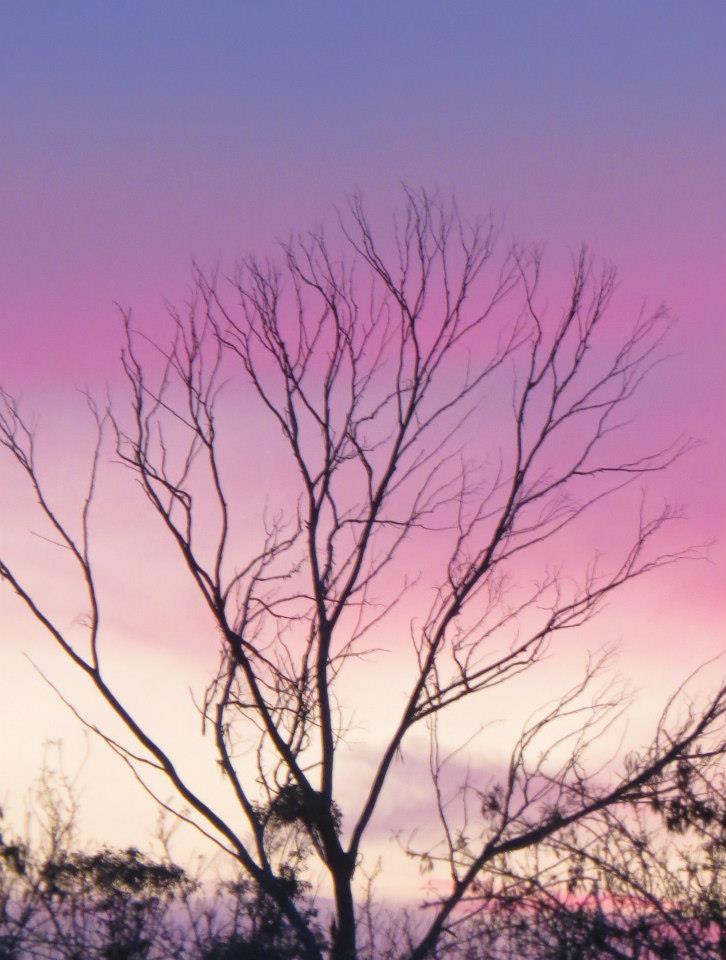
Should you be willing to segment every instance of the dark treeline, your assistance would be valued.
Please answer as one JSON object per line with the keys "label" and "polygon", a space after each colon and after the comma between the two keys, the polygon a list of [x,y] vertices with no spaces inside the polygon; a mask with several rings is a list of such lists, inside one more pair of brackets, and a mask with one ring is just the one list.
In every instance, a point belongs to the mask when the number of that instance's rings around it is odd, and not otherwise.
{"label": "dark treeline", "polygon": [[[723,777],[718,771],[708,780],[684,761],[674,779],[655,784],[648,802],[637,801],[627,819],[605,812],[597,823],[560,834],[555,842],[520,861],[502,859],[450,925],[446,945],[433,955],[439,960],[603,960],[676,960],[715,960],[726,956],[726,806]],[[278,906],[245,878],[204,884],[172,860],[169,850],[155,857],[133,848],[81,850],[76,840],[76,806],[65,779],[46,771],[40,778],[36,804],[24,839],[5,827],[0,834],[0,960],[297,960],[302,956],[296,936]],[[371,960],[392,960],[406,954],[416,933],[414,915],[365,900],[359,905],[361,929],[368,931],[361,952]],[[335,932],[324,905],[318,911],[302,865],[289,873],[290,894],[316,933],[322,954],[327,954]]]}

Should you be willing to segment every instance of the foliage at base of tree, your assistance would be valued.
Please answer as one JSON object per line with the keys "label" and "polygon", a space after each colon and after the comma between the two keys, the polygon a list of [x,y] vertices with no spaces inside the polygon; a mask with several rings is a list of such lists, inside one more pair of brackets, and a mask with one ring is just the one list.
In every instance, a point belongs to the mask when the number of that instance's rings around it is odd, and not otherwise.
{"label": "foliage at base of tree", "polygon": [[[504,858],[451,924],[432,955],[438,960],[720,960],[726,955],[726,783],[718,768],[706,778],[703,765],[680,764],[676,776],[653,784],[650,800],[634,802],[625,817],[606,812],[586,830],[572,828],[522,860]],[[0,960],[299,960],[301,954],[295,933],[275,902],[245,878],[207,888],[169,857],[155,859],[133,847],[122,850],[105,847],[89,852],[74,847],[75,804],[44,770],[34,840],[0,831]],[[405,954],[416,924],[413,915],[361,903],[361,926],[369,929],[366,960],[392,960]],[[323,954],[330,949],[307,884],[295,875],[297,907],[316,931]]]}
{"label": "foliage at base of tree", "polygon": [[[54,764],[44,766],[37,782],[26,836],[20,837],[6,829],[0,810],[0,960],[296,960],[300,956],[294,935],[276,904],[243,877],[233,882],[219,882],[210,888],[173,861],[170,855],[154,858],[134,847],[116,849],[104,846],[89,852],[79,848],[76,835],[77,805],[71,783]],[[315,909],[303,902],[307,888],[301,877],[290,877],[300,909],[313,929],[317,929]]]}

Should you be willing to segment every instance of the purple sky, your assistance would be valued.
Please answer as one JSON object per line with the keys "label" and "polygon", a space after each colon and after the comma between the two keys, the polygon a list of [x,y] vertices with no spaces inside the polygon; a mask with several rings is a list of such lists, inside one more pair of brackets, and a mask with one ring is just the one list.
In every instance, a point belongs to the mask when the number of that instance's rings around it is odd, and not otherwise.
{"label": "purple sky", "polygon": [[115,339],[114,302],[157,305],[162,296],[178,297],[191,259],[227,258],[318,221],[354,187],[373,202],[387,203],[401,181],[453,190],[467,208],[496,210],[517,235],[573,246],[584,240],[620,265],[629,287],[653,298],[668,298],[687,323],[710,337],[721,328],[726,126],[720,121],[726,84],[721,47],[726,15],[721,3],[553,3],[183,4],[56,4],[5,4],[0,49],[2,255],[0,259],[0,321],[12,331],[5,363],[27,359],[27,343],[33,344],[62,376],[99,364],[105,338]]}
{"label": "purple sky", "polygon": [[[698,542],[721,534],[725,518],[726,196],[726,59],[726,7],[720,2],[540,2],[198,3],[4,3],[0,31],[0,310],[0,381],[41,404],[49,398],[72,418],[75,385],[98,387],[115,376],[119,301],[152,326],[164,315],[163,299],[183,301],[191,261],[230,264],[244,252],[269,249],[275,238],[319,224],[355,189],[379,215],[398,201],[400,181],[456,193],[462,210],[504,217],[504,236],[541,240],[556,266],[583,241],[620,268],[620,308],[631,316],[645,297],[653,306],[665,299],[681,319],[670,344],[675,356],[644,394],[648,432],[689,431],[708,443],[677,469],[665,490],[689,508],[688,538]],[[699,651],[714,651],[724,642],[724,545],[714,547],[712,565],[670,576],[666,626],[655,621],[658,592],[640,611],[651,622],[641,641],[643,656],[667,632],[666,650],[678,661],[683,640]],[[10,658],[13,683],[31,682],[25,661]],[[4,504],[17,496],[12,481],[2,476]],[[28,735],[39,740],[45,729],[39,720]]]}

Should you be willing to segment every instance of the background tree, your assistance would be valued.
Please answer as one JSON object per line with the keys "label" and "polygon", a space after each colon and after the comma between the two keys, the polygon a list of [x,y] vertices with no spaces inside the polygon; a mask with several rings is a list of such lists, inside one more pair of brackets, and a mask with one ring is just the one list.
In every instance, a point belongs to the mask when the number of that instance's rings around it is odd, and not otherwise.
{"label": "background tree", "polygon": [[460,918],[455,942],[447,953],[450,958],[518,957],[522,960],[658,960],[714,960],[723,956],[726,945],[724,870],[726,815],[722,756],[700,754],[680,760],[674,769],[658,776],[624,808],[606,808],[521,854],[499,857],[469,894],[467,916]]}
{"label": "background tree", "polygon": [[[0,960],[271,960],[297,960],[300,956],[295,939],[277,906],[243,877],[223,883],[191,875],[171,859],[169,831],[159,829],[163,856],[152,856],[132,847],[123,850],[106,847],[90,849],[79,846],[77,835],[78,804],[72,783],[57,764],[46,761],[35,786],[33,802],[26,816],[27,831],[22,838],[4,828],[0,836]],[[319,927],[314,912],[301,907],[313,932]]]}
{"label": "background tree", "polygon": [[[502,858],[546,843],[569,828],[631,804],[681,760],[720,749],[726,692],[680,715],[673,705],[650,744],[604,771],[589,753],[621,713],[622,694],[601,679],[601,661],[526,724],[499,781],[479,793],[479,808],[448,803],[440,725],[454,709],[475,699],[485,720],[489,692],[537,665],[558,637],[584,627],[619,587],[689,553],[658,552],[657,537],[676,515],[668,505],[650,516],[642,504],[631,543],[609,568],[593,560],[575,576],[552,565],[545,555],[587,512],[683,454],[690,442],[634,453],[615,442],[641,380],[655,362],[668,321],[665,311],[641,315],[626,333],[607,318],[615,281],[612,269],[597,274],[585,250],[575,260],[564,306],[555,317],[540,308],[541,258],[537,250],[514,247],[497,262],[492,224],[470,224],[439,198],[409,192],[390,241],[380,241],[357,198],[339,223],[347,257],[319,231],[283,245],[278,261],[246,260],[232,281],[232,297],[198,269],[187,314],[172,313],[175,334],[167,345],[137,331],[126,314],[123,359],[131,410],[102,409],[88,399],[99,433],[77,534],[54,507],[36,458],[33,432],[15,400],[3,392],[0,441],[32,487],[53,534],[76,562],[88,608],[86,645],[76,644],[7,556],[0,556],[0,574],[120,718],[132,739],[106,738],[142,779],[149,768],[165,776],[203,830],[220,844],[280,912],[306,957],[353,960],[361,947],[353,883],[363,857],[365,837],[395,762],[415,729],[431,738],[432,799],[440,814],[440,844],[409,851],[447,879],[400,947],[402,955],[419,960],[446,948]],[[130,470],[169,535],[221,638],[219,669],[207,688],[202,711],[219,763],[238,803],[239,818],[227,817],[184,778],[164,745],[121,701],[102,668],[101,592],[91,554],[92,508],[105,437],[110,431],[117,458]],[[349,720],[335,690],[364,653],[401,640],[395,610],[409,595],[417,598],[410,634],[414,665],[407,693],[359,805],[343,807],[335,766]],[[224,459],[239,437],[226,416],[224,384],[240,373],[257,397],[259,409],[282,435],[299,498],[265,517],[265,536],[255,549],[238,534],[239,500]],[[328,873],[335,907],[328,945],[323,945],[300,902],[300,866],[314,860]],[[238,761],[237,747],[255,741],[256,770],[252,774]],[[526,556],[542,564],[536,576],[525,570]],[[423,569],[402,567],[414,555]]]}
{"label": "background tree", "polygon": [[119,850],[103,848],[88,852],[77,846],[76,827],[77,806],[71,784],[62,771],[47,764],[40,773],[25,838],[0,832],[0,959],[7,960],[165,960],[179,956],[179,938],[170,917],[170,904],[194,886],[183,869],[170,862],[157,862],[134,848]]}

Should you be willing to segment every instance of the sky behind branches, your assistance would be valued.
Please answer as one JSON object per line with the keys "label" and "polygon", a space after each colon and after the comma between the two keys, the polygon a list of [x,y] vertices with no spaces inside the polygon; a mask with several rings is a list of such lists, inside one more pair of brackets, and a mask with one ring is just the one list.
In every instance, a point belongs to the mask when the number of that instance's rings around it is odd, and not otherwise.
{"label": "sky behind branches", "polygon": [[[616,309],[629,321],[644,303],[668,302],[679,319],[670,341],[671,358],[643,391],[643,417],[636,427],[645,442],[688,431],[706,442],[654,490],[685,504],[689,519],[678,534],[691,543],[709,540],[724,529],[726,286],[726,69],[723,56],[726,8],[718,2],[320,3],[31,3],[0,5],[0,331],[0,381],[45,414],[47,462],[63,500],[71,495],[81,460],[67,449],[83,449],[89,438],[74,387],[87,385],[98,392],[117,379],[120,303],[150,330],[162,327],[165,301],[183,302],[193,261],[228,268],[246,251],[270,252],[276,239],[334,220],[334,207],[357,189],[381,222],[400,200],[400,182],[454,193],[464,214],[493,213],[506,237],[542,241],[556,281],[581,241],[620,270]],[[624,642],[630,665],[648,666],[655,686],[667,684],[723,646],[725,549],[717,543],[709,565],[692,565],[628,596],[603,630],[602,640]],[[5,596],[0,603],[4,667],[1,702],[4,728],[0,801],[32,778],[43,738],[73,728],[21,655],[24,650],[45,664],[45,644]],[[1,474],[3,505],[19,508],[4,530],[7,542],[21,546],[27,525],[14,475]],[[169,645],[180,676],[195,644],[190,632]],[[146,585],[142,593],[153,625],[155,592]],[[132,630],[134,617],[118,614],[116,624]],[[88,787],[97,805],[107,803],[97,785]]]}

